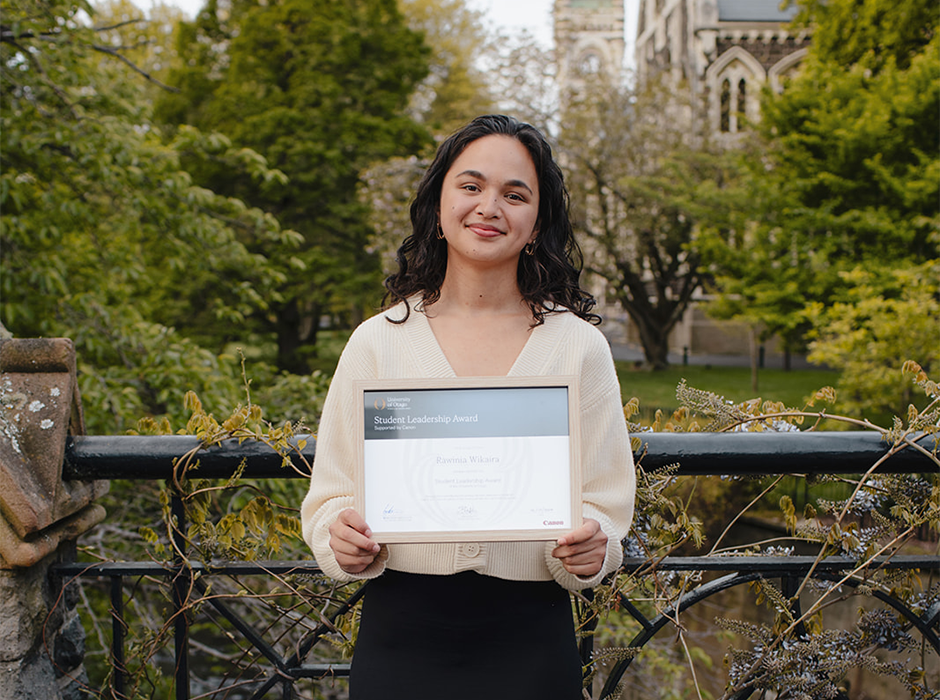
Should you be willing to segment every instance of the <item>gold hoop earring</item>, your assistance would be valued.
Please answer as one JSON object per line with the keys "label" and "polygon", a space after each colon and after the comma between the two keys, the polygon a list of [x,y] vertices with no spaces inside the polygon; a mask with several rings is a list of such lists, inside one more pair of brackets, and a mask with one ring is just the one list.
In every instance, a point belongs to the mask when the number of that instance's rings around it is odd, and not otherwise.
{"label": "gold hoop earring", "polygon": [[445,237],[443,233],[442,228],[439,221],[438,221],[437,226],[437,232],[436,237],[442,241]]}
{"label": "gold hoop earring", "polygon": [[534,255],[534,243],[535,242],[531,241],[525,245],[524,249],[526,254],[530,256]]}

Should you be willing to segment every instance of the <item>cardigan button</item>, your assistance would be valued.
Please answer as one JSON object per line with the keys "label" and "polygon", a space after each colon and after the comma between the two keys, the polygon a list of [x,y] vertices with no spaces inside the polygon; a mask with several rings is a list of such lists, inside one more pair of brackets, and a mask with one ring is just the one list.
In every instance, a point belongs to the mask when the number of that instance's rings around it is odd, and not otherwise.
{"label": "cardigan button", "polygon": [[481,550],[480,544],[476,543],[468,543],[463,546],[463,553],[468,557],[472,558],[478,556]]}

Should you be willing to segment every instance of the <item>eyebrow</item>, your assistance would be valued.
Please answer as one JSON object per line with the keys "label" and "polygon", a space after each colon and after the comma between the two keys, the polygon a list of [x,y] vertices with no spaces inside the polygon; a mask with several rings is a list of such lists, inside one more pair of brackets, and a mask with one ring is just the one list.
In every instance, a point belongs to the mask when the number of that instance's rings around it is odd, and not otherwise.
{"label": "eyebrow", "polygon": [[[534,194],[533,191],[525,181],[517,179],[513,179],[506,182],[505,185],[512,187],[522,187],[531,193],[529,194]],[[487,178],[479,171],[469,169],[457,174],[456,178],[467,175],[485,181]]]}

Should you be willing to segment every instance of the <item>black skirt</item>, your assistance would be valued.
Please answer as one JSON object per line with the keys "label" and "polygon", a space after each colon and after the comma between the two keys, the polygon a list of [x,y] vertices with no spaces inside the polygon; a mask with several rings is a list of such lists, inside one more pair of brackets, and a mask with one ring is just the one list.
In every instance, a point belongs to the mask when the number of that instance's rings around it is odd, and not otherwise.
{"label": "black skirt", "polygon": [[508,581],[469,572],[446,576],[417,575],[388,570],[379,577],[369,582],[365,593],[359,633],[350,672],[350,700],[486,700],[490,698],[511,698],[515,700],[578,700],[582,698],[581,663],[576,644],[569,593],[552,581],[522,582]]}

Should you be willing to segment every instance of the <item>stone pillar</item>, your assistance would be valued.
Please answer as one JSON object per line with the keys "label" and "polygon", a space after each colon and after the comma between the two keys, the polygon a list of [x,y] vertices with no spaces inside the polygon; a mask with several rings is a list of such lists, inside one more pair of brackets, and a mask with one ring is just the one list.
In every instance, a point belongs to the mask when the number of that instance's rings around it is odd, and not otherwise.
{"label": "stone pillar", "polygon": [[106,481],[62,481],[62,468],[68,435],[84,433],[73,343],[67,339],[0,340],[0,698],[7,700],[79,700],[86,678],[83,664],[84,632],[76,611],[77,583],[64,582],[48,573],[53,564],[73,557],[76,539],[103,519],[104,509],[93,502],[109,489]]}

